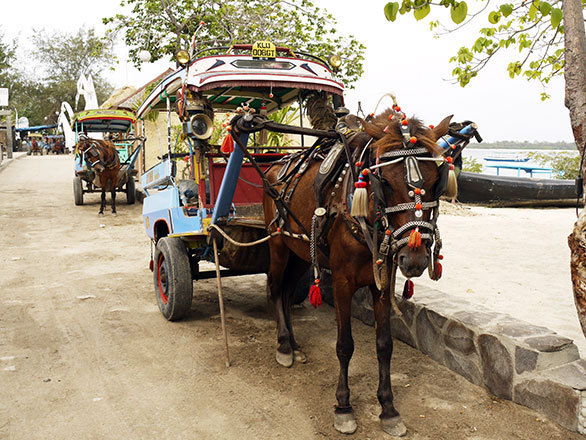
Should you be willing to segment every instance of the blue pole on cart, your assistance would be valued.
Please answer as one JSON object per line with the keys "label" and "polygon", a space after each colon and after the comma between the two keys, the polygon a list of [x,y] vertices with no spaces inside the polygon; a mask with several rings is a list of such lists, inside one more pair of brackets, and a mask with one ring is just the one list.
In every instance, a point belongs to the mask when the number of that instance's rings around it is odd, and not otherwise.
{"label": "blue pole on cart", "polygon": [[[227,216],[231,207],[242,164],[244,156],[243,152],[240,148],[236,148],[231,154],[222,181],[216,201],[212,217],[211,223],[215,224],[219,218]],[[241,144],[247,146],[249,134],[247,133],[242,133],[239,137]]]}
{"label": "blue pole on cart", "polygon": [[[439,139],[438,139],[437,143],[441,148],[445,150],[449,148],[450,148],[450,146],[457,143],[460,139],[451,136],[447,138],[445,136]],[[461,130],[460,131],[461,134],[468,134],[472,132],[473,130],[477,128],[476,124],[473,123],[468,125]]]}

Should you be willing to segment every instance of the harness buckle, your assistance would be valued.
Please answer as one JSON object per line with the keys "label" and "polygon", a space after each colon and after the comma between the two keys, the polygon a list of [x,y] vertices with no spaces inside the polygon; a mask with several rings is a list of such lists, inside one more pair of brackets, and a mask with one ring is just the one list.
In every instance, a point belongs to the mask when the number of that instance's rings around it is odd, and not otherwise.
{"label": "harness buckle", "polygon": [[385,256],[385,257],[388,256],[389,250],[390,249],[389,242],[389,235],[385,235],[385,236],[382,242],[381,243],[379,250],[379,254]]}

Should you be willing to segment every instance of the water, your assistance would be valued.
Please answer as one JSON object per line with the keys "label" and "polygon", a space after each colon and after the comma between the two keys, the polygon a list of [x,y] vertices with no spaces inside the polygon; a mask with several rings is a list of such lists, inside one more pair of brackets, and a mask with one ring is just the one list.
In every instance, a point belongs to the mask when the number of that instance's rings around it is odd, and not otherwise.
{"label": "water", "polygon": [[[489,161],[483,160],[487,157],[513,156],[514,157],[528,157],[529,153],[541,153],[545,154],[554,153],[570,153],[578,155],[577,150],[525,150],[521,149],[517,150],[505,149],[479,149],[466,148],[462,152],[464,160],[474,159],[483,166],[482,174],[493,175],[497,175],[497,169],[489,167],[496,165],[547,168],[551,167],[548,165],[544,165],[537,161],[531,159],[526,162],[502,161]],[[502,176],[508,176],[531,177],[530,173],[522,170],[520,172],[515,169],[508,169],[500,168],[498,174]],[[533,172],[533,178],[552,178],[551,172]]]}

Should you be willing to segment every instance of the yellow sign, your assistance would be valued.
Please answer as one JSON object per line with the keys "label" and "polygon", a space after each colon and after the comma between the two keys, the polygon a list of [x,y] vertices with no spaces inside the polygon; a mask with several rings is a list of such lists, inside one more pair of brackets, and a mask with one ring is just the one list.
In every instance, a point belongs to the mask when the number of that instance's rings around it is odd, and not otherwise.
{"label": "yellow sign", "polygon": [[207,229],[211,223],[211,218],[205,218],[202,220],[203,224],[203,228],[207,235],[208,232]]}
{"label": "yellow sign", "polygon": [[276,58],[276,48],[274,44],[268,41],[258,41],[253,44],[252,49],[252,58]]}

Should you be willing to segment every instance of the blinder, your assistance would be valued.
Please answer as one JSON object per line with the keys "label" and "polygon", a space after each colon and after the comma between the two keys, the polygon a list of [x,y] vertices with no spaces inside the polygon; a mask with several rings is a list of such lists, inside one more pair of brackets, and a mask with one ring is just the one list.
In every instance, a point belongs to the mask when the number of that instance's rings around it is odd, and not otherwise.
{"label": "blinder", "polygon": [[434,190],[434,199],[438,199],[445,193],[448,183],[449,168],[449,164],[443,162],[438,168],[439,176],[438,180],[435,185]]}

